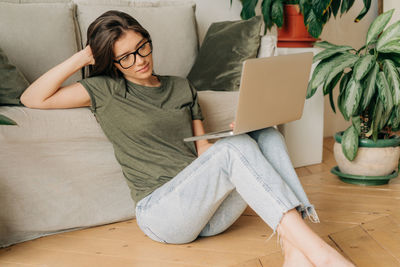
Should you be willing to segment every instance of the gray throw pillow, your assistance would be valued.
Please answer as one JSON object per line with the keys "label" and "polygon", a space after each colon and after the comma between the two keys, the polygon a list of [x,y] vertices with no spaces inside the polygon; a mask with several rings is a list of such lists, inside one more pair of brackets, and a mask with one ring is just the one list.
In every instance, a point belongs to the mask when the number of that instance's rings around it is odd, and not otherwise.
{"label": "gray throw pillow", "polygon": [[223,91],[234,91],[239,90],[242,65],[243,61],[247,59],[256,57],[260,44],[260,33],[262,22],[261,16],[257,16],[247,20],[217,22],[210,25],[195,62],[187,78],[191,81],[198,91],[206,90]]}
{"label": "gray throw pillow", "polygon": [[9,62],[8,58],[2,49],[0,47],[0,105],[22,105],[19,100],[19,98],[23,92],[29,85],[29,83],[20,71],[14,65]]}

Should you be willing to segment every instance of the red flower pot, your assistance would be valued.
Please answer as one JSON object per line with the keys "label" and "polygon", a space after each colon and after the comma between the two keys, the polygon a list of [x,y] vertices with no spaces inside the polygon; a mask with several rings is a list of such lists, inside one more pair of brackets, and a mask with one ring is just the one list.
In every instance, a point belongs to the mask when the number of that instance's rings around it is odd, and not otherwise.
{"label": "red flower pot", "polygon": [[300,13],[300,9],[298,5],[284,5],[284,22],[282,28],[278,28],[278,40],[277,47],[313,47],[313,43],[318,39],[312,37],[308,32],[306,27],[304,23],[304,16]]}

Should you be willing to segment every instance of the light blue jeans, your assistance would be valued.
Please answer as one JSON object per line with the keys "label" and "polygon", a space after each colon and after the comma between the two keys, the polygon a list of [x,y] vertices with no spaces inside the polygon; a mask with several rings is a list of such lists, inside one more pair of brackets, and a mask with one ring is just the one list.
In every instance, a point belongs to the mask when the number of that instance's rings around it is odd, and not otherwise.
{"label": "light blue jeans", "polygon": [[310,203],[294,170],[288,155],[283,136],[274,128],[270,127],[265,129],[219,140],[205,152],[184,169],[175,177],[138,202],[136,208],[136,219],[141,230],[152,239],[159,242],[177,244],[188,243],[194,240],[199,236],[210,236],[218,234],[224,231],[238,219],[248,205],[275,231],[285,213],[295,207],[304,218],[308,216],[312,222],[319,222],[315,209]]}

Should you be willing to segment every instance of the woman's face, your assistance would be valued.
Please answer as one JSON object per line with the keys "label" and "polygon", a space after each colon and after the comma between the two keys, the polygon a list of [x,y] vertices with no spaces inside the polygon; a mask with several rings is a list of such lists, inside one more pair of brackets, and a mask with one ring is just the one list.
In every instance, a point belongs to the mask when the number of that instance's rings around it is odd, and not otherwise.
{"label": "woman's face", "polygon": [[[140,34],[132,30],[130,30],[125,32],[114,44],[113,52],[114,56],[114,60],[120,60],[124,68],[118,63],[114,62],[115,66],[122,72],[125,78],[135,83],[142,84],[146,84],[152,78],[153,64],[152,53],[150,53],[150,43],[145,43],[149,40],[145,38]],[[127,55],[130,53],[134,52],[136,51],[135,55]],[[135,58],[134,65],[130,66],[133,62],[133,58]],[[145,56],[148,52],[149,54]]]}

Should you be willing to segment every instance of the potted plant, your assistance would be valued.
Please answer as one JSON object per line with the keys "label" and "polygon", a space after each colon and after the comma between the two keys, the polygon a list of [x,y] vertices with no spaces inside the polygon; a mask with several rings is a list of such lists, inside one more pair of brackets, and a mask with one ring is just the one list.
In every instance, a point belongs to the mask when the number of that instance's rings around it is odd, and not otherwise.
{"label": "potted plant", "polygon": [[7,117],[1,114],[0,115],[0,125],[17,125],[17,123],[11,119],[10,119]]}
{"label": "potted plant", "polygon": [[321,86],[325,96],[329,94],[331,108],[336,112],[332,93],[338,82],[340,91],[337,101],[337,105],[344,119],[353,123],[342,133],[336,133],[335,138],[334,155],[339,166],[332,169],[333,173],[337,174],[344,181],[361,184],[382,184],[387,183],[389,179],[397,176],[400,151],[400,137],[393,134],[400,129],[400,80],[399,76],[400,60],[400,20],[385,29],[393,14],[394,9],[379,15],[371,24],[367,33],[365,45],[357,50],[349,46],[336,45],[326,42],[320,42],[315,45],[326,49],[314,56],[314,62],[320,61],[314,71],[308,87],[307,98],[312,97],[317,89]]}
{"label": "potted plant", "polygon": [[[265,31],[272,28],[275,24],[278,28],[278,46],[292,47],[305,46],[311,46],[321,34],[324,25],[332,16],[336,17],[338,13],[345,14],[353,5],[355,0],[268,0],[261,0],[261,8],[264,21],[266,26]],[[255,16],[255,9],[259,0],[241,0],[242,5],[241,18],[248,19]],[[355,20],[357,22],[362,19],[369,10],[371,5],[371,0],[364,0],[364,7]]]}

